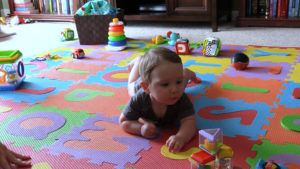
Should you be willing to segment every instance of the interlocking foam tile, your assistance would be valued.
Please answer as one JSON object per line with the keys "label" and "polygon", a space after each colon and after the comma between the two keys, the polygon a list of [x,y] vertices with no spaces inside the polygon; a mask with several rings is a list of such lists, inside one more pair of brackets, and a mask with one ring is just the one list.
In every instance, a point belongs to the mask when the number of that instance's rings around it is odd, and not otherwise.
{"label": "interlocking foam tile", "polygon": [[[269,80],[264,80],[257,78],[246,78],[239,76],[235,77],[231,77],[226,75],[221,75],[217,80],[217,82],[208,87],[206,95],[207,96],[211,98],[218,98],[222,97],[227,98],[230,100],[243,100],[247,102],[253,103],[258,102],[264,102],[268,104],[269,105],[273,105],[274,101],[278,100],[277,99],[277,96],[279,92],[282,88],[282,84],[283,82],[276,80],[271,79]],[[267,89],[268,91],[267,93],[251,92],[235,90],[222,89],[222,83],[232,82],[234,86],[241,87],[256,88]]]}
{"label": "interlocking foam tile", "polygon": [[25,72],[30,72],[30,74],[34,74],[43,70],[47,68],[48,66],[48,64],[44,61],[33,61],[31,62],[27,62],[23,63],[25,64]]}
{"label": "interlocking foam tile", "polygon": [[246,48],[245,46],[235,45],[222,45],[220,52],[218,56],[219,57],[230,57],[239,52],[243,52]]}
{"label": "interlocking foam tile", "polygon": [[300,83],[300,75],[299,77],[300,71],[300,63],[298,63],[294,65],[293,68],[294,68],[290,74],[289,75],[288,81],[289,80],[290,81],[294,81],[296,83]]}
{"label": "interlocking foam tile", "polygon": [[5,119],[1,124],[0,129],[1,141],[7,141],[14,142],[14,145],[17,146],[30,145],[36,150],[40,149],[45,146],[53,144],[54,142],[59,136],[69,132],[74,126],[82,125],[82,120],[86,119],[89,115],[82,111],[80,112],[73,112],[67,109],[58,109],[54,107],[44,107],[40,105],[34,105],[36,106],[29,107],[22,110],[22,112],[15,116],[10,116]]}
{"label": "interlocking foam tile", "polygon": [[92,75],[88,77],[88,79],[84,82],[92,84],[106,85],[114,87],[123,87],[127,86],[127,81],[129,74],[128,68],[126,67],[119,67],[115,65],[108,67],[102,71],[97,73],[96,75]]}
{"label": "interlocking foam tile", "polygon": [[219,98],[213,99],[203,96],[194,102],[194,106],[196,113],[196,124],[198,129],[209,128],[221,128],[225,136],[235,137],[236,135],[247,136],[254,140],[258,139],[259,136],[265,135],[266,131],[261,127],[269,123],[266,118],[274,116],[270,112],[270,107],[264,103],[247,103],[239,100],[237,101],[231,101],[227,99],[223,98]]}
{"label": "interlocking foam tile", "polygon": [[196,76],[201,79],[201,83],[197,84],[195,84],[193,83],[192,85],[188,84],[185,90],[186,93],[191,95],[195,97],[196,97],[197,100],[197,96],[204,94],[206,90],[206,88],[216,81],[216,76],[213,74],[200,74],[196,73]]}
{"label": "interlocking foam tile", "polygon": [[84,159],[88,158],[93,163],[97,164],[101,164],[105,162],[111,163],[117,165],[116,168],[124,168],[125,163],[135,163],[140,157],[138,154],[142,149],[147,150],[150,148],[149,141],[140,137],[135,136],[125,133],[119,126],[118,121],[118,117],[114,117],[108,118],[103,116],[99,114],[98,116],[88,118],[81,127],[74,127],[71,133],[63,136],[52,145],[49,148],[52,154],[68,153],[73,156],[77,159]]}
{"label": "interlocking foam tile", "polygon": [[88,64],[80,62],[65,62],[60,65],[49,70],[44,71],[37,75],[39,78],[43,78],[56,79],[64,81],[68,81],[68,80],[72,81],[76,81],[85,80],[88,76],[93,75],[94,75],[98,72],[103,70],[104,68],[104,66],[95,65],[91,64]]}
{"label": "interlocking foam tile", "polygon": [[217,75],[221,74],[230,64],[230,59],[226,58],[207,57],[194,57],[186,55],[182,55],[184,56],[181,56],[184,66],[196,72],[202,74],[209,73]]}
{"label": "interlocking foam tile", "polygon": [[[269,79],[284,80],[287,78],[287,74],[288,74],[291,68],[291,65],[288,63],[280,63],[264,62],[260,61],[250,60],[250,61],[249,65],[247,69],[242,71],[239,71],[232,67],[230,67],[223,73],[229,76],[240,76],[250,78],[260,78],[265,80]],[[280,74],[273,74],[270,72],[272,67],[281,67],[281,71]]]}
{"label": "interlocking foam tile", "polygon": [[[276,63],[280,62],[284,62],[291,63],[295,62],[299,52],[299,48],[290,48],[270,47],[249,46],[248,46],[245,52],[245,54],[247,54],[249,56],[250,60],[267,61],[276,62]],[[254,51],[258,51],[257,50],[263,51],[262,55],[264,56],[260,56]],[[288,54],[287,56],[283,55],[276,55],[276,53]],[[270,55],[265,55],[266,51],[270,53]],[[254,54],[257,54],[256,56],[250,56]],[[273,53],[275,54],[272,54]]]}
{"label": "interlocking foam tile", "polygon": [[[30,77],[25,79],[19,89],[23,89],[23,92],[17,92],[18,88],[16,91],[1,91],[0,99],[1,97],[5,100],[13,100],[16,102],[26,102],[32,104],[43,101],[43,100],[47,99],[47,97],[51,95],[59,92],[59,91],[67,89],[67,88],[71,83],[70,81],[66,81],[50,80],[46,78],[42,78]],[[50,92],[48,91],[55,86],[55,90],[54,90]],[[37,90],[34,92],[41,93],[39,94],[34,94],[33,90]],[[31,92],[26,92],[25,88],[26,89],[27,89]],[[47,91],[44,94],[40,91]],[[48,89],[48,90],[44,90],[47,89]]]}
{"label": "interlocking foam tile", "polygon": [[245,159],[248,157],[255,157],[256,153],[257,152],[251,151],[252,146],[255,144],[259,144],[262,142],[258,140],[252,141],[254,140],[249,140],[247,137],[243,136],[230,137],[224,136],[223,139],[223,143],[229,146],[233,149],[234,153],[234,155],[232,159],[233,164],[233,168],[240,169],[247,169],[251,167],[246,163]]}
{"label": "interlocking foam tile", "polygon": [[292,96],[295,88],[300,88],[300,84],[299,83],[295,83],[291,81],[289,81],[285,83],[282,85],[286,88],[282,90],[281,94],[278,95],[279,100],[279,104],[283,105],[290,108],[299,108],[300,106],[300,99],[297,99]]}
{"label": "interlocking foam tile", "polygon": [[19,153],[29,155],[31,158],[32,165],[32,169],[72,169],[76,168],[87,169],[96,169],[103,168],[108,169],[108,168],[112,169],[115,167],[111,164],[106,163],[106,164],[99,166],[101,165],[91,163],[86,159],[75,159],[70,155],[63,153],[62,153],[58,155],[53,155],[49,154],[49,150],[45,149],[38,151],[33,150],[32,148],[28,146],[24,146],[16,148],[14,145],[7,143],[5,144],[12,150]]}
{"label": "interlocking foam tile", "polygon": [[294,164],[299,166],[300,164],[300,145],[290,144],[280,145],[276,144],[272,144],[267,140],[263,140],[261,145],[254,145],[252,149],[252,150],[257,151],[257,156],[254,158],[249,158],[247,159],[248,165],[249,163],[253,169],[254,167],[260,158],[266,160],[273,160],[277,163],[284,164]]}
{"label": "interlocking foam tile", "polygon": [[[267,119],[270,121],[270,125],[268,125],[264,126],[264,130],[265,129],[268,131],[264,138],[268,139],[271,143],[278,144],[290,143],[295,144],[300,144],[300,132],[297,132],[286,129],[281,126],[280,122],[283,117],[288,115],[297,114],[299,115],[299,108],[288,108],[282,105],[279,105],[278,107],[271,110],[274,114],[274,116],[275,117]],[[300,126],[299,123],[298,126]]]}
{"label": "interlocking foam tile", "polygon": [[27,106],[28,106],[28,104],[23,102],[19,103],[12,101],[8,100],[8,101],[0,99],[0,108],[1,109],[2,106],[3,110],[7,110],[6,111],[2,111],[0,110],[0,123],[2,123],[2,121],[3,121],[9,116],[17,115],[21,110]]}
{"label": "interlocking foam tile", "polygon": [[128,67],[128,65],[129,65],[131,61],[140,56],[144,54],[145,53],[139,52],[135,53],[131,53],[133,54],[129,57],[125,58],[118,63],[116,65],[120,67]]}
{"label": "interlocking foam tile", "polygon": [[[160,152],[162,146],[165,145],[166,140],[172,135],[176,134],[176,130],[172,130],[164,129],[162,131],[161,129],[160,137],[150,142],[151,146],[151,149],[147,151],[142,151],[138,154],[142,156],[142,158],[135,164],[125,165],[128,167],[132,167],[137,169],[141,168],[154,168],[175,169],[183,169],[190,168],[190,164],[188,160],[174,160],[164,157]],[[198,141],[199,141],[197,136],[195,136],[188,144],[184,146],[183,151],[185,151],[189,149],[198,145]]]}
{"label": "interlocking foam tile", "polygon": [[129,98],[126,88],[114,88],[109,86],[82,84],[84,83],[78,83],[80,84],[75,84],[65,91],[62,91],[56,95],[51,95],[48,99],[41,103],[42,105],[49,106],[54,105],[60,108],[64,108],[67,107],[74,111],[84,110],[92,114],[99,112],[104,112],[108,116],[119,115],[121,111],[121,107],[122,107],[128,102]]}

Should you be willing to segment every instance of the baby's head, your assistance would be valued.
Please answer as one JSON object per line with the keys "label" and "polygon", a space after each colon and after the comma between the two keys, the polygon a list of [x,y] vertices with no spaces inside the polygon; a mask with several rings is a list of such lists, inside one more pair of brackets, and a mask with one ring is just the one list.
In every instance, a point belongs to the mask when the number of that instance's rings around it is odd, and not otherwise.
{"label": "baby's head", "polygon": [[148,52],[141,56],[139,64],[139,73],[142,79],[142,81],[149,82],[147,83],[151,82],[151,72],[160,64],[164,62],[177,63],[182,64],[181,57],[180,59],[179,55],[172,51],[166,48],[160,47],[156,48],[154,48],[149,50]]}

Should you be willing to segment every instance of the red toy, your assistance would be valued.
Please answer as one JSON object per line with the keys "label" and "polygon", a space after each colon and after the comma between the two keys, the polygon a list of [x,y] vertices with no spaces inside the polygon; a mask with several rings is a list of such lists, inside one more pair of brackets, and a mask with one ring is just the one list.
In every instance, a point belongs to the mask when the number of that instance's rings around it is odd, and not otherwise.
{"label": "red toy", "polygon": [[193,48],[190,48],[189,45],[189,41],[186,39],[178,39],[175,44],[176,53],[179,54],[185,55],[186,53],[186,55],[191,53],[193,50]]}
{"label": "red toy", "polygon": [[300,99],[300,88],[295,88],[293,92],[293,97],[296,99]]}

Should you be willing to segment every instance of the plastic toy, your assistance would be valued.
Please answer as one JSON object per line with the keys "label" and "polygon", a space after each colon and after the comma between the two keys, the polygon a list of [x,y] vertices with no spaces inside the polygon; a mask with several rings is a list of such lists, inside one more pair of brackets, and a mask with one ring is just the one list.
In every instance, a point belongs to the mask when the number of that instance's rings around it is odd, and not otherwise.
{"label": "plastic toy", "polygon": [[288,169],[287,167],[281,164],[278,164],[271,160],[267,161],[265,161],[261,159],[260,159],[256,165],[255,169]]}
{"label": "plastic toy", "polygon": [[85,57],[85,53],[83,49],[79,48],[75,48],[77,49],[73,49],[72,52],[72,57],[75,59],[83,59]]}
{"label": "plastic toy", "polygon": [[190,48],[189,41],[190,40],[186,39],[180,38],[179,40],[178,38],[175,44],[176,53],[179,54],[185,55],[190,54],[193,50],[195,48]]}
{"label": "plastic toy", "polygon": [[127,40],[126,42],[126,37],[124,33],[124,25],[122,21],[118,21],[120,20],[117,18],[113,18],[112,22],[109,23],[109,30],[108,35],[109,33],[108,40],[108,44],[106,48],[107,50],[114,51],[118,51],[122,50],[126,48]]}
{"label": "plastic toy", "polygon": [[214,129],[208,129],[200,130],[199,133],[199,142],[200,148],[201,148],[210,153],[214,155],[214,153],[215,155],[221,146],[222,146],[223,142],[223,135],[220,129],[218,128]]}
{"label": "plastic toy", "polygon": [[192,155],[190,159],[189,157],[189,160],[191,164],[191,169],[212,169],[214,168],[216,164],[215,163],[215,156],[212,155],[206,152],[206,151],[201,150],[193,154]]}
{"label": "plastic toy", "polygon": [[25,72],[24,65],[22,59],[22,53],[18,50],[8,50],[4,51],[0,51],[0,90],[15,90],[21,83],[24,80],[25,76]]}
{"label": "plastic toy", "polygon": [[213,37],[209,37],[207,38],[203,41],[203,42],[202,54],[205,56],[217,56],[219,53],[221,49],[221,42],[219,38]]}
{"label": "plastic toy", "polygon": [[73,30],[69,28],[65,28],[63,32],[61,32],[61,39],[64,41],[74,40],[74,31]]}
{"label": "plastic toy", "polygon": [[217,128],[213,129],[208,129],[200,130],[199,133],[199,146],[201,150],[193,154],[189,159],[191,166],[192,169],[232,169],[232,162],[233,152],[232,148],[224,144],[223,143],[223,134],[220,128]]}
{"label": "plastic toy", "polygon": [[292,94],[295,99],[300,99],[300,88],[296,88],[294,89]]}
{"label": "plastic toy", "polygon": [[162,44],[166,42],[165,38],[163,36],[159,35],[158,35],[154,37],[152,37],[151,42],[157,45],[160,44]]}
{"label": "plastic toy", "polygon": [[178,33],[174,33],[169,31],[167,34],[167,36],[169,39],[168,44],[172,46],[174,46],[178,38],[179,39],[180,38],[180,34]]}
{"label": "plastic toy", "polygon": [[237,70],[245,70],[248,66],[249,62],[249,58],[246,54],[242,53],[236,53],[231,59],[231,63],[233,67]]}

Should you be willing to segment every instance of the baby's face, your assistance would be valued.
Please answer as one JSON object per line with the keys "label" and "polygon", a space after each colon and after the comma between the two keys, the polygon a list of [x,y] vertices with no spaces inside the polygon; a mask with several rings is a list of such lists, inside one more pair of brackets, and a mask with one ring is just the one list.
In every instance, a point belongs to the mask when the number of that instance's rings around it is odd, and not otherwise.
{"label": "baby's face", "polygon": [[173,63],[165,61],[164,61],[154,69],[151,73],[151,81],[148,87],[149,92],[152,98],[160,104],[171,105],[175,104],[181,97],[184,91],[185,85],[184,87],[183,76],[183,69],[182,64],[178,63]]}

